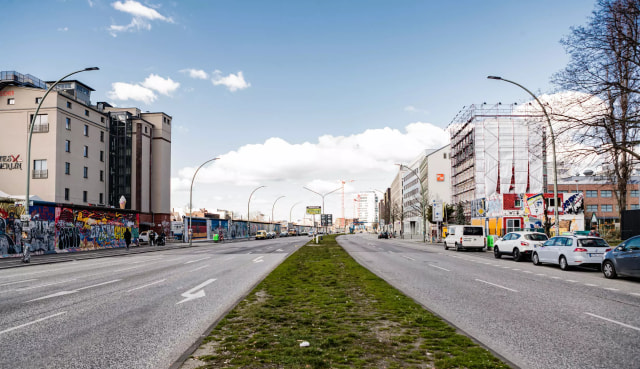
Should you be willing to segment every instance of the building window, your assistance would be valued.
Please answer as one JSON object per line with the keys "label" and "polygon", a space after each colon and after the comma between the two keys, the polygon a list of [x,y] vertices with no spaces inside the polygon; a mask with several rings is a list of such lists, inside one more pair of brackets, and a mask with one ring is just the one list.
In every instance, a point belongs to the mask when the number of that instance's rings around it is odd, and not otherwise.
{"label": "building window", "polygon": [[89,116],[89,110],[85,109],[84,114],[85,116]]}
{"label": "building window", "polygon": [[65,162],[65,174],[68,175],[70,174],[70,164],[69,162]]}
{"label": "building window", "polygon": [[42,101],[42,97],[36,97],[35,99],[35,103],[38,104]]}
{"label": "building window", "polygon": [[148,128],[149,127],[145,126],[145,134],[148,133]]}
{"label": "building window", "polygon": [[102,170],[100,170],[100,181],[103,182],[104,180],[104,171]]}
{"label": "building window", "polygon": [[613,206],[611,205],[601,205],[601,211],[604,212],[612,212],[613,210]]}
{"label": "building window", "polygon": [[100,152],[100,161],[103,162],[104,162],[104,152],[102,149]]}
{"label": "building window", "polygon": [[104,203],[103,198],[103,193],[100,193],[99,196],[99,204],[103,204]]}
{"label": "building window", "polygon": [[84,127],[84,132],[83,130],[84,136],[88,136],[89,134],[89,126],[85,124]]}
{"label": "building window", "polygon": [[35,117],[35,121],[34,118],[34,114],[30,115],[30,122],[33,122],[34,124],[33,128],[33,132],[49,132],[48,114],[39,114]]}
{"label": "building window", "polygon": [[597,198],[598,196],[598,191],[596,190],[587,190],[586,193],[586,197],[589,198]]}
{"label": "building window", "polygon": [[586,211],[589,212],[597,212],[598,210],[598,205],[587,205],[586,207]]}
{"label": "building window", "polygon": [[69,130],[71,129],[70,125],[71,121],[70,118],[66,118],[65,127],[68,131]]}
{"label": "building window", "polygon": [[600,193],[601,197],[605,198],[609,198],[612,197],[612,191],[610,190],[601,190]]}
{"label": "building window", "polygon": [[72,107],[72,103],[68,101],[67,102],[66,104],[67,108],[71,109]]}
{"label": "building window", "polygon": [[105,122],[105,118],[103,117],[100,118],[102,124],[103,123]]}
{"label": "building window", "polygon": [[638,190],[631,190],[630,193],[630,197],[640,197],[640,191]]}
{"label": "building window", "polygon": [[15,98],[8,98],[7,103],[9,105],[15,105]]}
{"label": "building window", "polygon": [[88,178],[88,167],[85,166],[83,170],[83,176],[84,178]]}
{"label": "building window", "polygon": [[521,199],[515,199],[514,203],[514,207],[517,208],[521,208],[522,204],[521,203]]}
{"label": "building window", "polygon": [[640,204],[631,204],[630,206],[630,210],[636,210],[640,209]]}
{"label": "building window", "polygon": [[83,202],[87,203],[85,202],[87,202],[88,195],[87,191],[83,191]]}
{"label": "building window", "polygon": [[100,141],[103,142],[104,142],[104,131],[101,131],[100,134]]}
{"label": "building window", "polygon": [[64,191],[64,197],[65,201],[69,201],[69,196],[70,192],[69,188],[65,188]]}
{"label": "building window", "polygon": [[70,142],[69,140],[65,140],[65,152],[70,152]]}
{"label": "building window", "polygon": [[83,148],[83,155],[84,157],[88,157],[88,146],[85,145]]}
{"label": "building window", "polygon": [[48,176],[47,163],[46,159],[42,160],[34,160],[33,165],[34,169],[33,176],[32,178],[36,179],[41,178],[47,178]]}

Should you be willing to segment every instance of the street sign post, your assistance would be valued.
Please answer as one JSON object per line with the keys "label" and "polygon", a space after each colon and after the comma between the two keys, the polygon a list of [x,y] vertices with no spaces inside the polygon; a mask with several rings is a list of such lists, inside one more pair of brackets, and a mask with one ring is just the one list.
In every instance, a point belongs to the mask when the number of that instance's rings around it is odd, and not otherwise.
{"label": "street sign post", "polygon": [[321,214],[321,207],[319,206],[307,206],[306,209],[306,213],[309,214],[313,214],[313,215],[317,214]]}

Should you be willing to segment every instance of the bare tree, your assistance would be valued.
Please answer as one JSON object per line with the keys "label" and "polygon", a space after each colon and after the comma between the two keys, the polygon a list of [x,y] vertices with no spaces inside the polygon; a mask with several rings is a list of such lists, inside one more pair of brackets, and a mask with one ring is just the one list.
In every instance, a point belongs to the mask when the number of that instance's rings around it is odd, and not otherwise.
{"label": "bare tree", "polygon": [[619,211],[626,210],[627,187],[632,166],[640,160],[640,151],[636,150],[640,142],[640,122],[639,118],[640,104],[640,0],[599,0],[587,25],[572,28],[572,33],[561,41],[571,58],[567,67],[554,76],[553,81],[563,89],[581,92],[572,96],[572,101],[560,104],[560,110],[553,111],[554,120],[559,122],[558,138],[566,143],[565,147],[571,150],[571,155],[576,161],[599,156],[606,165],[607,173],[616,186]]}

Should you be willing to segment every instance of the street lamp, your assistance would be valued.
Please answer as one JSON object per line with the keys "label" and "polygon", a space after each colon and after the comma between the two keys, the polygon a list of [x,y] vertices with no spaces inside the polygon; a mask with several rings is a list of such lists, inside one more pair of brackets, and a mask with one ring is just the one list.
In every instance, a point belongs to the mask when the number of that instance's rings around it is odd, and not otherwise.
{"label": "street lamp", "polygon": [[290,213],[289,222],[290,224],[292,220],[292,211],[295,206],[301,203],[302,202],[298,202],[294,204],[293,204],[290,209]]}
{"label": "street lamp", "polygon": [[274,220],[274,210],[276,202],[280,199],[287,196],[283,195],[279,197],[274,201],[272,208],[272,214],[271,221],[273,224]]}
{"label": "street lamp", "polygon": [[252,196],[258,189],[266,187],[266,186],[262,185],[264,186],[260,186],[254,189],[251,193],[248,200],[248,216],[247,220],[248,232],[248,240],[250,240],[250,201]]}
{"label": "street lamp", "polygon": [[190,203],[189,226],[187,232],[187,233],[189,240],[189,246],[192,246],[192,234],[190,233],[192,228],[192,191],[194,182],[196,175],[201,168],[208,163],[215,160],[217,160],[220,158],[214,158],[206,161],[199,166],[196,170],[192,178],[192,180],[190,188]]}
{"label": "street lamp", "polygon": [[[555,138],[552,126],[551,121],[546,110],[544,106],[537,97],[533,93],[523,86],[513,81],[505,79],[501,77],[497,76],[489,76],[486,78],[496,80],[501,80],[515,85],[521,88],[531,95],[536,101],[540,105],[548,123],[549,128],[551,137],[552,148],[553,162],[553,169],[554,191],[554,207],[555,235],[558,237],[559,233],[558,204],[557,175],[557,164],[555,142]],[[547,189],[545,187],[544,191],[545,193]]]}
{"label": "street lamp", "polygon": [[89,67],[79,70],[75,71],[64,76],[49,86],[45,93],[41,99],[32,118],[29,128],[27,148],[27,162],[26,183],[25,206],[26,214],[30,217],[30,178],[31,174],[30,169],[31,165],[30,161],[31,151],[31,146],[33,129],[40,109],[43,103],[47,96],[54,88],[59,83],[66,78],[70,76],[81,72],[88,71],[99,70],[99,67]]}
{"label": "street lamp", "polygon": [[423,242],[426,242],[426,209],[427,203],[425,200],[425,193],[420,176],[418,174],[415,170],[403,164],[395,164],[401,168],[403,167],[407,169],[413,173],[416,177],[420,186],[421,192],[421,198],[420,202],[421,214],[423,222],[422,227],[423,238]]}
{"label": "street lamp", "polygon": [[[341,189],[343,187],[340,187],[336,189],[326,193],[322,194],[303,186],[303,188],[320,196],[321,196],[322,200],[321,217],[325,210],[324,205],[324,198],[325,196],[337,191]],[[326,230],[325,228],[325,232],[326,234]]]}

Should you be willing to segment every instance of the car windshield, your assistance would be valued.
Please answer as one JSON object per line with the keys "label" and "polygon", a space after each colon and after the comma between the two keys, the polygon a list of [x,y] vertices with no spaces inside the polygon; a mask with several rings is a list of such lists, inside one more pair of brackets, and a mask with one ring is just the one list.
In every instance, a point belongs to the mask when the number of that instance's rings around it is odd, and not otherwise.
{"label": "car windshield", "polygon": [[472,236],[482,236],[483,234],[483,228],[481,227],[464,227],[463,235]]}
{"label": "car windshield", "polygon": [[527,240],[536,241],[544,241],[548,240],[548,237],[546,235],[542,234],[535,233],[533,234],[526,234],[525,237]]}
{"label": "car windshield", "polygon": [[579,240],[581,246],[584,247],[607,247],[608,245],[604,239],[598,238],[589,238],[587,239],[583,239]]}

